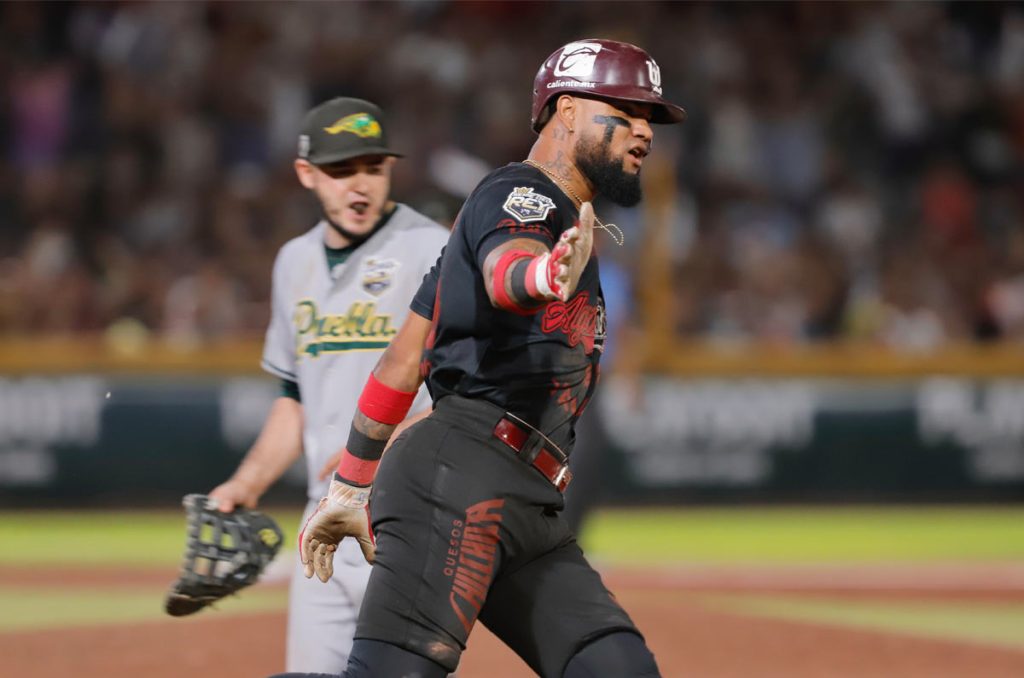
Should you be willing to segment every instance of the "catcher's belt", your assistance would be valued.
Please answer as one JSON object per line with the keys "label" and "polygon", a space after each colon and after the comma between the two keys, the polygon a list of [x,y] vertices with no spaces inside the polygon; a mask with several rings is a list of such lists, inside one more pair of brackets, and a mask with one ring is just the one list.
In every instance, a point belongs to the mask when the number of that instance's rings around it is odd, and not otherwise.
{"label": "catcher's belt", "polygon": [[187,521],[186,548],[178,579],[173,583],[165,598],[165,609],[171,616],[185,616],[196,612],[216,601],[255,583],[280,549],[283,539],[282,532],[274,520],[265,514],[240,507],[229,513],[219,511],[215,500],[200,494],[189,494],[183,498]]}

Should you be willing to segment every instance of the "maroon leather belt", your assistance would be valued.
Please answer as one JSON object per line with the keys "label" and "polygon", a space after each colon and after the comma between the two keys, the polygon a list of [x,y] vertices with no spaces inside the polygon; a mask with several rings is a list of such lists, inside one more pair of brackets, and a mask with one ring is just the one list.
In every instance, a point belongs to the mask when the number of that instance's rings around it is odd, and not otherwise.
{"label": "maroon leather belt", "polygon": [[[562,493],[573,478],[563,455],[541,447],[532,460],[526,460],[552,483]],[[493,434],[515,452],[520,453],[530,437],[530,429],[504,416],[494,427]]]}

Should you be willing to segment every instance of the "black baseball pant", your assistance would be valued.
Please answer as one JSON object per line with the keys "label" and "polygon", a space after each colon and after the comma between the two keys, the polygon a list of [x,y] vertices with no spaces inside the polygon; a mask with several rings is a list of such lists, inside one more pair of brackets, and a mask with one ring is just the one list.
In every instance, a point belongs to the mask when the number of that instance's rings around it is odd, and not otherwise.
{"label": "black baseball pant", "polygon": [[641,656],[650,657],[649,668],[631,675],[656,675],[657,669],[635,626],[587,562],[560,512],[564,499],[554,485],[491,433],[505,412],[485,401],[449,396],[440,400],[433,414],[401,435],[381,461],[371,498],[371,516],[377,543],[377,556],[359,618],[349,673],[372,676],[358,671],[361,652],[381,641],[428,659],[448,671],[454,671],[474,623],[479,619],[542,677],[560,678],[573,655],[603,636],[640,638]]}

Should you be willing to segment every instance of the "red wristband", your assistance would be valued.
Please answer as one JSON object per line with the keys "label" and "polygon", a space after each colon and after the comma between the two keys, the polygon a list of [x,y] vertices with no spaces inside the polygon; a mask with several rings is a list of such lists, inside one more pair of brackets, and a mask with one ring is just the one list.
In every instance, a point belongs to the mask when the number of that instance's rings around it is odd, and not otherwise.
{"label": "red wristband", "polygon": [[377,422],[392,425],[396,425],[404,420],[416,396],[416,391],[410,392],[405,392],[394,389],[382,383],[371,373],[363,390],[358,402],[358,408],[364,415]]}
{"label": "red wristband", "polygon": [[342,453],[336,472],[347,484],[364,487],[372,484],[380,460],[365,460],[354,456],[346,449]]}
{"label": "red wristband", "polygon": [[532,253],[522,250],[510,250],[503,253],[498,260],[494,268],[492,284],[495,301],[500,308],[517,313],[522,313],[527,310],[508,294],[505,287],[506,278],[509,270],[515,262],[521,259],[535,257]]}

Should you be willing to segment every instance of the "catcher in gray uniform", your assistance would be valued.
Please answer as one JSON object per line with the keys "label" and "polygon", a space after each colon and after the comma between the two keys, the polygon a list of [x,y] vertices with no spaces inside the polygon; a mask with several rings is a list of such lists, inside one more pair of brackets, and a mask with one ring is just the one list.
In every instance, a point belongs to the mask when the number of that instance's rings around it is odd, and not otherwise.
{"label": "catcher in gray uniform", "polygon": [[[266,335],[261,367],[281,380],[281,395],[275,401],[259,436],[232,477],[209,493],[223,511],[255,506],[263,493],[304,453],[309,480],[306,516],[315,509],[338,462],[337,452],[344,448],[361,387],[407,315],[411,298],[447,240],[448,230],[412,209],[389,199],[391,168],[398,154],[389,148],[378,106],[360,99],[336,98],[315,107],[304,119],[294,166],[300,183],[317,195],[324,217],[311,230],[283,245],[274,264],[271,319]],[[346,667],[356,621],[370,570],[355,540],[346,540],[338,554],[341,565],[328,587],[305,577],[298,559],[291,579],[287,640],[287,670],[339,674]],[[411,411],[426,410],[430,399],[422,389]]]}

